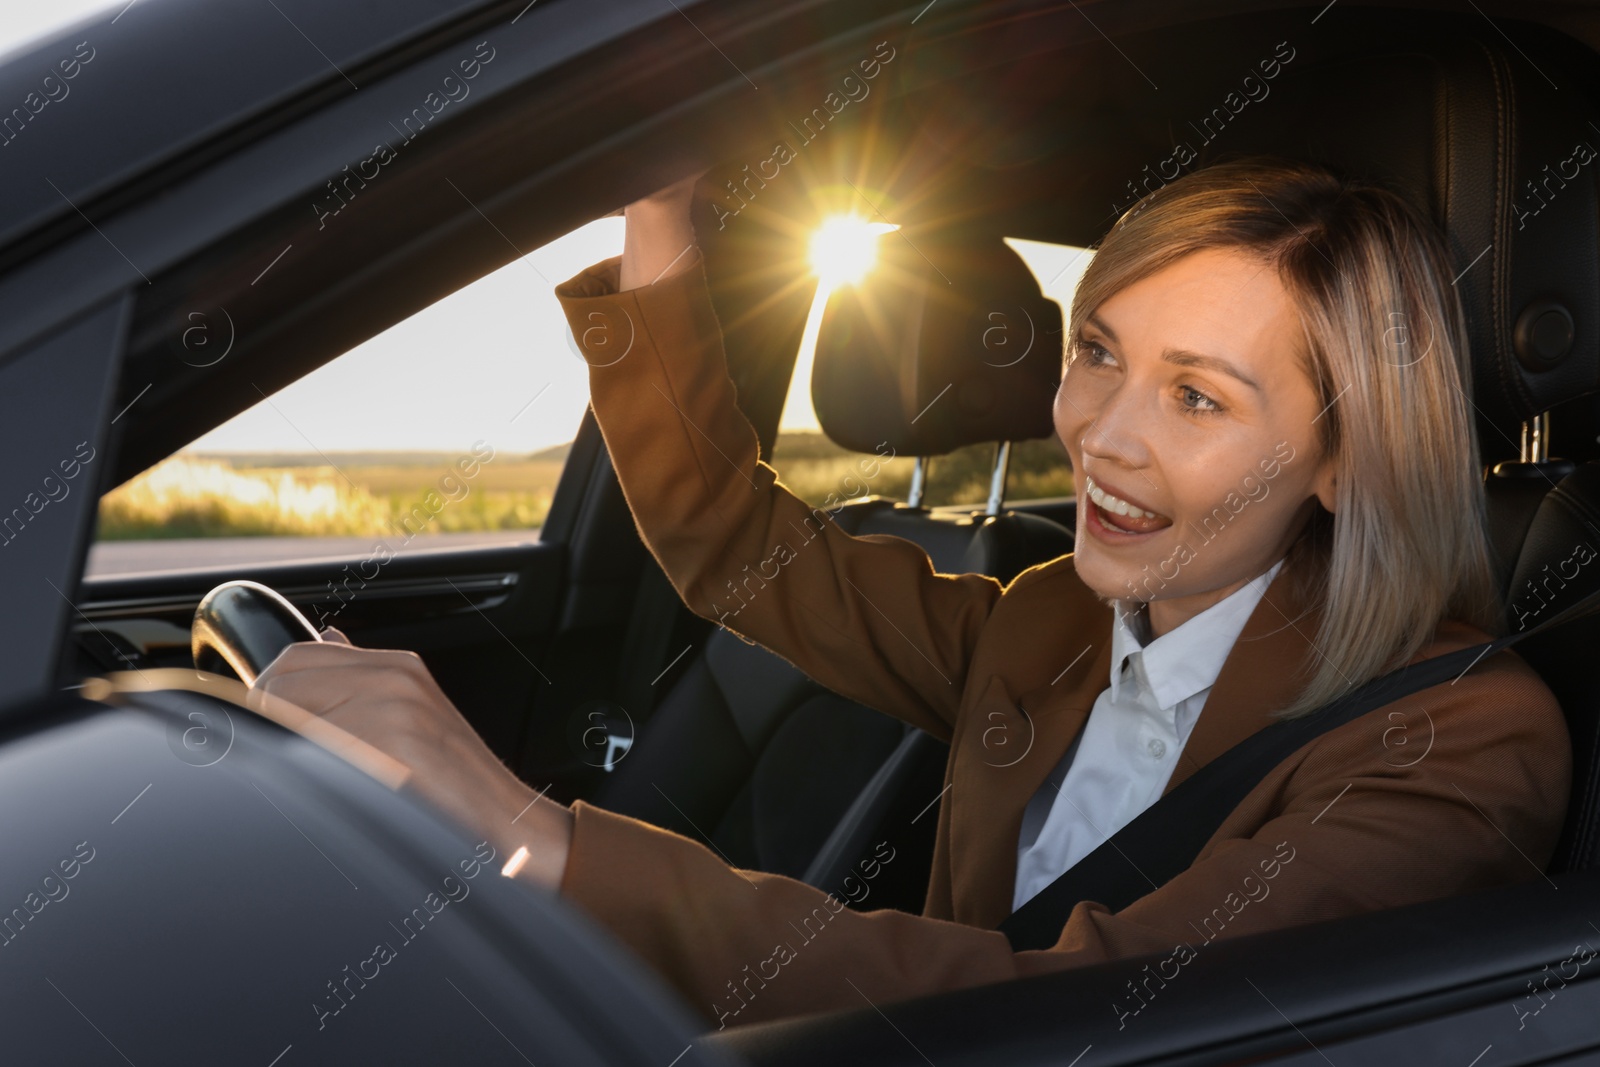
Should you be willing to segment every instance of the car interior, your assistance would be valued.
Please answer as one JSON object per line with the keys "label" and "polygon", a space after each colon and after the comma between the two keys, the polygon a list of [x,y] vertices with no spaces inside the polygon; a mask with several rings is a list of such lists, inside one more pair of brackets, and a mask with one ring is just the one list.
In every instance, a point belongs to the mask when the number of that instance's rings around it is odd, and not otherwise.
{"label": "car interior", "polygon": [[[885,269],[828,301],[808,387],[825,434],[864,457],[886,444],[919,464],[910,499],[855,498],[833,516],[849,533],[904,537],[926,549],[937,571],[986,573],[1001,582],[1072,550],[1075,502],[1007,496],[1009,446],[1050,436],[1064,315],[1004,237],[1090,247],[1134,200],[1203,162],[1262,152],[1307,158],[1390,183],[1446,231],[1469,328],[1477,429],[1508,626],[1570,604],[1600,583],[1569,568],[1574,545],[1600,543],[1600,188],[1592,162],[1600,140],[1600,29],[1569,8],[1568,32],[1457,8],[1297,7],[1233,14],[1132,7],[1092,23],[1076,6],[975,5],[939,11],[918,26],[892,5],[643,26],[622,34],[628,47],[587,50],[557,4],[540,39],[500,40],[499,83],[414,145],[324,231],[302,195],[353,153],[362,121],[383,114],[385,99],[313,94],[183,178],[214,234],[138,287],[111,411],[122,410],[101,478],[106,491],[367,338],[544,243],[709,164],[695,219],[739,403],[767,454],[773,447],[811,297],[798,234],[843,207],[902,226],[881,240]],[[781,873],[830,891],[882,841],[901,855],[858,906],[921,912],[946,771],[942,742],[822,688],[785,661],[684,606],[640,540],[591,413],[583,419],[537,541],[396,556],[350,603],[337,624],[359,645],[415,649],[493,750],[534,787],[637,817],[705,842],[736,866]],[[1197,966],[1271,976],[1273,1002],[1220,982],[1174,992],[1170,1026],[1117,1035],[1102,998],[1138,968],[1132,960],[903,1004],[893,1017],[941,1065],[985,1062],[1003,1032],[1010,1063],[1065,1062],[1083,1045],[1116,1046],[1124,1062],[1321,1061],[1308,1042],[1355,1063],[1366,1040],[1423,1051],[1513,1042],[1504,1003],[1584,929],[1600,860],[1600,678],[1588,669],[1600,622],[1588,617],[1518,646],[1566,710],[1575,759],[1571,806],[1555,859],[1525,885],[1220,944]],[[148,635],[187,632],[200,598],[223,580],[253,579],[308,611],[349,560],[314,560],[83,579],[61,684],[128,667],[190,666],[186,646]],[[735,1028],[704,1043],[753,1062],[924,1063],[922,1053],[865,1004],[861,1011]],[[977,444],[995,452],[986,504],[928,506],[918,486],[942,455]],[[871,94],[802,143],[792,129],[880,39],[897,50]],[[172,358],[173,327],[193,307],[227,307],[239,330],[230,358],[202,369]],[[1027,354],[1002,367],[981,340],[993,308],[1026,326]],[[796,158],[775,179],[750,179],[777,137],[794,141]],[[1541,1040],[1552,1057],[1587,1039],[1550,1029]],[[737,73],[700,30],[754,61]],[[461,36],[433,41],[428,54],[453,55]],[[712,202],[741,205],[722,227]]]}

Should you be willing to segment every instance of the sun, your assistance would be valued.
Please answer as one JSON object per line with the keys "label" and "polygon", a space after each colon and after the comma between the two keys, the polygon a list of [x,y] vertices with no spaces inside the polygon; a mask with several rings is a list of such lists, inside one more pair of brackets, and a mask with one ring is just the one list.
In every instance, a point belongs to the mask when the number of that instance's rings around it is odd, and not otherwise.
{"label": "sun", "polygon": [[856,215],[837,215],[824,220],[810,241],[810,263],[823,291],[861,282],[876,262],[878,237],[899,228],[894,224],[873,222]]}

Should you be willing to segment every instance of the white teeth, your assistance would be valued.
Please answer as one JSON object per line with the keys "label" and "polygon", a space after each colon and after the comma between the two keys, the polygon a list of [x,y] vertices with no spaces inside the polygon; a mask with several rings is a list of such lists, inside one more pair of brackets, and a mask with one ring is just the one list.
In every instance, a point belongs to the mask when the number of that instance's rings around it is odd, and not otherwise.
{"label": "white teeth", "polygon": [[1157,514],[1137,507],[1107,493],[1086,476],[1085,480],[1088,494],[1094,502],[1107,510],[1120,515],[1138,518],[1157,518]]}

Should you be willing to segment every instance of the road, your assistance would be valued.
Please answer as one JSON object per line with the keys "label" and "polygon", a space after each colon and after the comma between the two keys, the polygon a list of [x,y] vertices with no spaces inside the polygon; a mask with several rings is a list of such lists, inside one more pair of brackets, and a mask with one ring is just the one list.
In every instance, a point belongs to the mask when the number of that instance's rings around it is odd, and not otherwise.
{"label": "road", "polygon": [[[86,574],[91,577],[145,573],[333,557],[365,558],[372,554],[376,539],[372,537],[235,537],[227,538],[174,539],[102,542],[91,546]],[[429,534],[419,539],[401,554],[446,550],[479,545],[498,545],[538,540],[539,529]]]}

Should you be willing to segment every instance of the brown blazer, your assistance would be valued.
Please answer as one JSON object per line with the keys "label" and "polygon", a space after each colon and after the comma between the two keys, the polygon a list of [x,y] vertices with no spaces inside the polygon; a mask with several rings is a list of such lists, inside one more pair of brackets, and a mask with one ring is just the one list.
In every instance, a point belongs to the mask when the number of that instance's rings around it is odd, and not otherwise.
{"label": "brown blazer", "polygon": [[[872,1004],[1138,954],[1167,953],[1160,966],[1177,968],[1210,941],[1538,878],[1552,854],[1567,802],[1572,755],[1563,716],[1551,692],[1519,656],[1502,650],[1460,678],[1371,712],[1310,742],[1273,770],[1227,818],[1187,871],[1115,914],[1092,900],[1076,905],[1052,950],[1014,953],[995,926],[1009,913],[1023,808],[1063,755],[1109,680],[1111,612],[1076,576],[1071,555],[1031,568],[1005,586],[985,575],[936,573],[922,548],[891,535],[850,536],[783,488],[736,403],[701,263],[642,289],[617,294],[619,257],[594,265],[555,289],[588,362],[594,410],[640,532],[688,606],[783,656],[833,691],[909,722],[951,743],[929,893],[921,917],[886,909],[862,912],[788,877],[732,869],[712,851],[683,837],[579,801],[562,892],[610,929],[720,1026]],[[1264,595],[1223,665],[1166,789],[1271,720],[1315,662],[1319,607],[1302,596],[1302,575],[1285,565]],[[1420,660],[1488,639],[1472,626],[1445,620]],[[848,895],[861,904],[893,850],[883,845]],[[1122,1017],[1142,1003],[1129,996],[1110,1005]]]}

